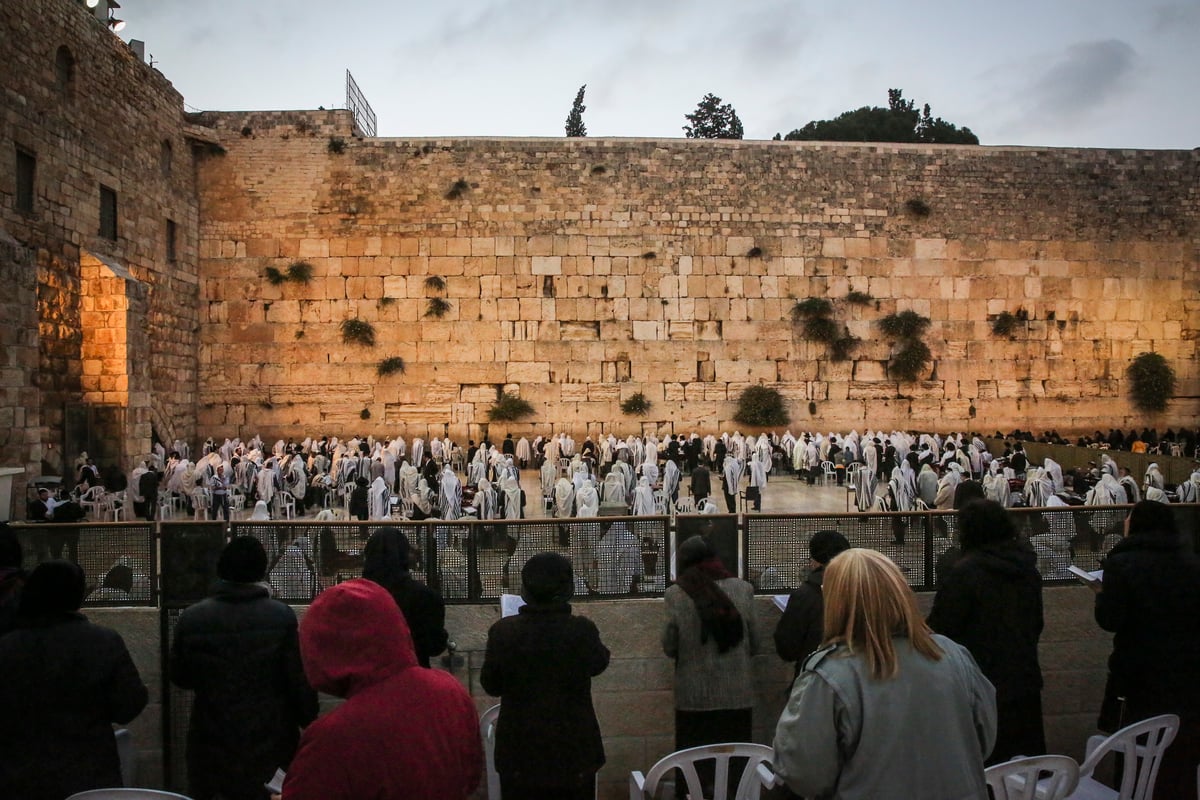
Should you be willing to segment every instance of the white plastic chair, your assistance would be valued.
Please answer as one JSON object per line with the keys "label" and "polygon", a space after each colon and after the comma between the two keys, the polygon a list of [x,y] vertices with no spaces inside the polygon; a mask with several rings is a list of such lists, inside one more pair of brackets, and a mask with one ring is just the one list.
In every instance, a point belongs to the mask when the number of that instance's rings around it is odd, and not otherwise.
{"label": "white plastic chair", "polygon": [[[1079,780],[1079,765],[1073,758],[1060,755],[1043,755],[1031,757],[1017,757],[1009,761],[994,765],[985,771],[985,777],[995,800],[1063,800],[1077,787]],[[1050,776],[1041,777],[1044,772]]]}
{"label": "white plastic chair", "polygon": [[827,460],[821,462],[822,476],[822,481],[823,485],[829,485],[832,480],[836,480],[835,468],[833,462]]}
{"label": "white plastic chair", "polygon": [[289,492],[284,491],[277,495],[280,499],[280,506],[281,516],[287,519],[293,519],[296,513],[296,501],[294,496]]}
{"label": "white plastic chair", "polygon": [[99,485],[91,487],[79,497],[78,503],[92,521],[101,521],[105,511],[105,497],[106,491],[104,487]]}
{"label": "white plastic chair", "polygon": [[[1180,718],[1172,713],[1150,718],[1130,725],[1107,737],[1097,735],[1089,738],[1086,749],[1086,757],[1080,768],[1080,780],[1077,789],[1069,796],[1069,800],[1151,800],[1162,756],[1166,748],[1174,739],[1180,724]],[[1096,781],[1092,776],[1097,766],[1109,753],[1122,753],[1124,767],[1120,789],[1116,790]]]}
{"label": "white plastic chair", "polygon": [[[763,785],[773,785],[774,774],[763,762],[770,762],[773,757],[773,749],[766,745],[747,743],[730,743],[699,746],[674,752],[661,759],[644,775],[638,770],[630,773],[630,800],[649,800],[655,797],[664,778],[677,769],[686,783],[688,792],[692,798],[709,797],[704,792],[696,767],[697,762],[711,760],[715,762],[715,772],[711,800],[758,800]],[[729,798],[727,790],[730,762],[734,758],[748,758],[733,798]]]}
{"label": "white plastic chair", "polygon": [[129,516],[130,506],[126,489],[116,492],[105,495],[103,499],[104,507],[104,517],[110,517],[115,523],[122,520],[129,521]]}
{"label": "white plastic chair", "polygon": [[693,498],[681,496],[675,504],[675,513],[680,514],[690,514],[695,513],[695,509],[696,507]]}
{"label": "white plastic chair", "polygon": [[89,790],[71,795],[65,800],[191,800],[183,795],[158,790],[139,788],[113,788]]}
{"label": "white plastic chair", "polygon": [[136,766],[136,755],[131,732],[125,728],[119,728],[113,732],[117,747],[122,783],[126,786],[132,786],[137,781]]}
{"label": "white plastic chair", "polygon": [[209,511],[211,507],[211,503],[210,496],[207,489],[202,487],[196,487],[192,492],[192,498],[194,519],[199,520],[207,520],[209,517]]}
{"label": "white plastic chair", "polygon": [[489,708],[480,717],[480,728],[485,756],[488,800],[501,800],[501,791],[500,780],[495,765],[495,733],[501,704],[495,704]]}

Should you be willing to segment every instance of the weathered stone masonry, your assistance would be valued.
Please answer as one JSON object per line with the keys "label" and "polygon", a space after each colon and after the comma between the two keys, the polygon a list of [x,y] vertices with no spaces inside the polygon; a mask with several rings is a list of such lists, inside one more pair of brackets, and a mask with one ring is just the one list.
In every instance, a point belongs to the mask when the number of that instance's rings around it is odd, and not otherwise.
{"label": "weathered stone masonry", "polygon": [[[1133,354],[1152,349],[1171,359],[1182,379],[1181,394],[1157,425],[1195,424],[1197,385],[1199,157],[1196,153],[931,146],[565,139],[364,140],[354,137],[348,112],[201,114],[229,152],[200,168],[202,309],[200,433],[290,435],[301,429],[343,433],[383,429],[425,435],[477,436],[499,388],[512,390],[535,403],[535,423],[585,432],[727,427],[739,391],[756,382],[780,387],[800,425],[837,429],[864,426],[966,427],[974,415],[988,427],[1081,430],[1146,422],[1128,403],[1122,374]],[[899,384],[885,370],[893,345],[878,331],[878,318],[904,308],[931,317],[933,362],[920,382]],[[793,303],[808,296],[834,299],[836,318],[863,341],[850,362],[833,362],[827,345],[803,340],[789,317]],[[350,317],[374,324],[378,345],[344,345],[337,325]],[[269,285],[263,274],[301,260],[314,268],[311,282]],[[619,401],[640,390],[655,404],[645,422],[621,416]],[[1004,311],[1029,315],[1010,338],[992,336],[989,319]],[[390,355],[405,358],[407,374],[378,378],[375,365]],[[425,315],[431,296],[449,299],[450,311],[441,319]],[[863,308],[843,301],[849,290],[868,292],[877,302]],[[445,279],[444,292],[426,285],[429,275]],[[912,213],[910,199],[926,204],[929,215]]]}

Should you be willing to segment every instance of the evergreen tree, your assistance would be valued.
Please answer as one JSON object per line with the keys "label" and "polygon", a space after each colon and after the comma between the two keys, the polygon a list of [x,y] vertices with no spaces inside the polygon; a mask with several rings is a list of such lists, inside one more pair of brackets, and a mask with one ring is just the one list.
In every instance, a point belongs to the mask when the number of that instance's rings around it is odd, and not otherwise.
{"label": "evergreen tree", "polygon": [[904,100],[901,89],[888,89],[889,102],[887,108],[865,107],[843,113],[831,120],[812,121],[800,129],[793,130],[785,136],[786,140],[860,141],[932,143],[945,144],[979,144],[978,137],[967,127],[960,128],[940,118],[933,118],[928,103],[919,112],[913,100]]}
{"label": "evergreen tree", "polygon": [[693,113],[684,116],[691,124],[683,127],[687,138],[727,139],[743,139],[743,126],[731,104],[722,104],[722,99],[710,93],[704,96]]}
{"label": "evergreen tree", "polygon": [[586,127],[583,121],[582,115],[586,108],[583,102],[586,88],[586,84],[579,88],[571,109],[566,121],[565,130],[567,137],[587,137]]}

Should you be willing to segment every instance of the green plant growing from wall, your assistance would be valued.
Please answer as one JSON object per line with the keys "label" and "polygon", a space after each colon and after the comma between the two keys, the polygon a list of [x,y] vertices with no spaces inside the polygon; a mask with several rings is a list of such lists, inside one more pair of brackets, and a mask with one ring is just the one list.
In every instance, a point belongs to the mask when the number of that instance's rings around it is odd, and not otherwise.
{"label": "green plant growing from wall", "polygon": [[406,363],[402,357],[395,356],[382,359],[377,366],[377,375],[381,377],[392,375],[397,373],[402,374],[406,372]]}
{"label": "green plant growing from wall", "polygon": [[367,420],[371,418],[371,411],[367,408],[363,408],[360,412],[360,419]]}
{"label": "green plant growing from wall", "polygon": [[638,416],[645,416],[650,410],[652,403],[642,392],[637,392],[620,403],[620,407],[622,412],[627,415]]}
{"label": "green plant growing from wall", "polygon": [[460,178],[453,183],[445,195],[445,198],[449,200],[456,200],[462,198],[471,188],[469,183],[463,178]]}
{"label": "green plant growing from wall", "polygon": [[390,306],[396,304],[396,298],[388,296],[381,296],[377,302],[378,306],[385,307]]}
{"label": "green plant growing from wall", "polygon": [[343,137],[336,136],[331,136],[328,141],[327,149],[330,154],[342,154],[345,150],[346,143]]}
{"label": "green plant growing from wall", "polygon": [[846,293],[845,301],[853,305],[868,306],[872,303],[874,299],[869,293],[855,290]]}
{"label": "green plant growing from wall", "polygon": [[879,321],[880,328],[885,335],[896,340],[899,346],[889,366],[890,373],[899,380],[911,382],[918,379],[932,359],[931,351],[920,338],[931,325],[930,319],[910,310],[901,312],[890,314]]}
{"label": "green plant growing from wall", "polygon": [[425,289],[428,291],[441,292],[446,290],[446,282],[444,278],[438,275],[430,275],[425,278],[423,284]]}
{"label": "green plant growing from wall", "polygon": [[442,319],[452,308],[450,301],[440,297],[433,297],[428,299],[427,306],[424,316],[426,317]]}
{"label": "green plant growing from wall", "polygon": [[286,275],[288,281],[301,284],[308,284],[312,279],[314,268],[309,262],[301,261],[297,261],[292,263],[288,268]]}
{"label": "green plant growing from wall", "polygon": [[843,362],[849,360],[853,352],[861,342],[860,338],[847,333],[832,341],[830,349],[831,359],[836,362]]}
{"label": "green plant growing from wall", "polygon": [[267,266],[264,271],[264,275],[269,284],[276,286],[285,283],[288,279],[286,274],[273,266]]}
{"label": "green plant growing from wall", "polygon": [[778,390],[764,386],[750,386],[745,389],[738,398],[738,404],[733,419],[740,424],[758,427],[774,427],[786,425],[791,421],[782,396]]}
{"label": "green plant growing from wall", "polygon": [[490,422],[515,421],[534,414],[534,409],[532,404],[516,395],[508,392],[502,392],[487,413]]}
{"label": "green plant growing from wall", "polygon": [[791,311],[793,321],[799,322],[803,320],[818,317],[829,317],[833,311],[832,302],[825,298],[811,297],[796,302]]}
{"label": "green plant growing from wall", "polygon": [[1000,337],[1007,337],[1014,333],[1020,321],[1018,316],[1006,310],[999,313],[991,322],[991,332],[993,336]]}
{"label": "green plant growing from wall", "polygon": [[1146,352],[1135,357],[1126,370],[1126,375],[1130,381],[1129,392],[1134,406],[1140,410],[1151,413],[1164,411],[1175,393],[1177,382],[1175,371],[1161,354]]}
{"label": "green plant growing from wall", "polygon": [[375,329],[371,323],[357,319],[346,319],[340,325],[343,342],[347,344],[357,344],[370,347],[375,346]]}
{"label": "green plant growing from wall", "polygon": [[932,210],[928,204],[921,198],[913,198],[905,201],[905,208],[908,213],[917,218],[924,218],[929,216]]}
{"label": "green plant growing from wall", "polygon": [[803,325],[803,332],[806,339],[831,344],[838,339],[840,333],[838,324],[830,317],[811,317],[804,320]]}

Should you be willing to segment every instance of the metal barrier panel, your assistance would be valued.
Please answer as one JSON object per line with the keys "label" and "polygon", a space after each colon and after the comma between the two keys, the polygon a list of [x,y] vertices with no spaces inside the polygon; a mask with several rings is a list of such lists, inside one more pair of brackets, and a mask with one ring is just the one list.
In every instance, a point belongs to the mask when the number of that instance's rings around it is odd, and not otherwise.
{"label": "metal barrier panel", "polygon": [[11,526],[22,546],[24,567],[28,570],[46,560],[64,558],[79,564],[85,572],[88,590],[83,607],[144,606],[156,607],[158,563],[154,523],[126,523],[18,524]]}

